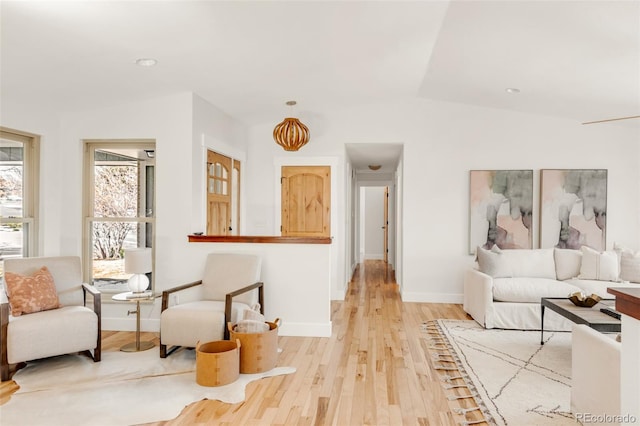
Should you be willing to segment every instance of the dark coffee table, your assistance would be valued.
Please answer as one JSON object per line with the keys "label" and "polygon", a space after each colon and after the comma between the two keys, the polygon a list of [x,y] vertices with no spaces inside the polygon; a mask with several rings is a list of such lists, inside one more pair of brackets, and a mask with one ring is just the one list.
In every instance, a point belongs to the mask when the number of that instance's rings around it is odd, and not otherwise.
{"label": "dark coffee table", "polygon": [[584,324],[600,332],[621,332],[621,321],[600,311],[601,308],[613,308],[615,304],[615,300],[611,299],[606,299],[602,300],[591,308],[575,306],[568,298],[541,298],[541,344],[544,344],[543,338],[544,330],[544,320],[545,308],[548,308],[562,316],[577,324]]}

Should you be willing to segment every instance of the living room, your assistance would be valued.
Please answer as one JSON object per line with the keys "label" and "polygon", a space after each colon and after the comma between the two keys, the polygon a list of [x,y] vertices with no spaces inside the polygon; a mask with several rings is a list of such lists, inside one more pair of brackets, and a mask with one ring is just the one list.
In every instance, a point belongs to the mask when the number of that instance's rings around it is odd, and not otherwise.
{"label": "living room", "polygon": [[[353,185],[366,171],[355,169],[344,145],[363,144],[374,154],[378,145],[398,144],[403,148],[399,163],[389,172],[396,184],[398,218],[395,272],[403,302],[462,304],[464,271],[475,263],[469,252],[469,170],[534,170],[533,247],[539,247],[539,172],[543,169],[607,169],[607,249],[615,243],[640,249],[640,118],[586,125],[582,122],[640,115],[638,2],[336,2],[144,3],[106,2],[68,3],[2,2],[2,111],[0,126],[41,135],[38,255],[82,255],[83,249],[83,140],[155,140],[156,186],[154,289],[158,291],[196,279],[208,252],[225,248],[188,242],[187,236],[204,230],[203,146],[243,159],[241,230],[242,235],[279,235],[279,166],[285,164],[328,164],[332,166],[332,244],[321,256],[325,271],[318,284],[325,298],[310,297],[304,304],[320,304],[320,316],[308,320],[275,304],[281,294],[267,293],[267,317],[279,316],[298,325],[290,334],[325,335],[331,332],[330,300],[343,300],[356,263],[352,233]],[[273,141],[273,126],[292,113],[310,128],[311,141],[296,153],[286,152]],[[133,331],[135,325],[126,305],[105,306],[104,320]],[[265,282],[293,288],[300,279],[279,267],[263,277]],[[159,323],[157,310],[144,314],[143,328],[150,331]],[[156,67],[135,67],[133,60],[143,57],[157,58]],[[284,104],[293,98],[299,103],[292,111]]]}

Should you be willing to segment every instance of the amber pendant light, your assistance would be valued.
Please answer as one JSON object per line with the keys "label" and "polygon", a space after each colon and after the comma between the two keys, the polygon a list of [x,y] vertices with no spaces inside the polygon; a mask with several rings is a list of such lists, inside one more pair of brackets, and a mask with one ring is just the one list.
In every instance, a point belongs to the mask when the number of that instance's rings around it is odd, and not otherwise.
{"label": "amber pendant light", "polygon": [[[279,145],[286,151],[298,151],[303,146],[309,142],[310,136],[309,130],[299,119],[291,117],[287,117],[274,128],[273,135],[275,142]],[[296,105],[296,101],[288,101],[285,105],[292,106]]]}

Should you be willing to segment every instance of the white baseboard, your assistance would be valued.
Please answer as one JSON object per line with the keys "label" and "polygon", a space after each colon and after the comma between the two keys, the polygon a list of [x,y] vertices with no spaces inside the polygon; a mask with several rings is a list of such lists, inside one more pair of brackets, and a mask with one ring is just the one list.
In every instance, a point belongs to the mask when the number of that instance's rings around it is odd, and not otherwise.
{"label": "white baseboard", "polygon": [[324,323],[296,323],[283,321],[278,330],[278,335],[283,336],[317,337],[331,337],[332,329],[332,322]]}
{"label": "white baseboard", "polygon": [[[342,301],[345,300],[346,294],[346,290],[344,289],[340,289],[342,290],[333,290],[331,293],[331,300],[338,300]],[[347,285],[348,287],[348,282]]]}
{"label": "white baseboard", "polygon": [[402,292],[401,297],[403,302],[431,303],[442,303],[463,304],[463,294],[451,294],[433,293],[411,292]]}

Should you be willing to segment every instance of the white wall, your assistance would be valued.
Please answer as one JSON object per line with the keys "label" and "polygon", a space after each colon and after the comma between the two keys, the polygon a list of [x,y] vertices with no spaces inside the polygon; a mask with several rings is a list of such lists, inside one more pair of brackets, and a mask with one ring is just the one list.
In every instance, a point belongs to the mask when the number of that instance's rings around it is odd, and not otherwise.
{"label": "white wall", "polygon": [[384,187],[363,187],[360,192],[361,201],[364,205],[361,222],[361,238],[363,250],[360,256],[364,259],[384,259],[384,231],[382,227],[384,224]]}
{"label": "white wall", "polygon": [[[345,228],[347,233],[345,236],[345,266],[346,272],[344,288],[346,288],[357,266],[357,252],[359,245],[356,239],[357,234],[356,230],[357,226],[357,213],[358,205],[357,198],[356,173],[350,162],[345,161],[345,173],[346,179],[344,199],[347,215],[345,222]],[[333,298],[344,300],[344,293]]]}
{"label": "white wall", "polygon": [[41,156],[40,169],[40,198],[38,214],[40,228],[36,255],[42,256],[64,254],[76,254],[72,252],[61,253],[60,243],[64,233],[60,225],[62,212],[59,206],[59,200],[65,190],[62,181],[62,172],[68,163],[59,149],[60,141],[59,129],[60,125],[59,117],[50,111],[40,110],[38,106],[17,104],[11,104],[3,101],[0,126],[28,132],[41,136],[40,145]]}
{"label": "white wall", "polygon": [[[224,141],[232,146],[236,145],[233,120],[224,114],[213,110],[202,113],[202,104],[189,92],[100,110],[69,114],[62,118],[60,129],[60,150],[67,163],[62,171],[64,192],[57,207],[63,210],[61,228],[65,230],[60,242],[62,253],[81,254],[82,242],[82,140],[87,139],[152,139],[156,141],[156,185],[155,262],[154,266],[156,291],[197,279],[203,268],[203,258],[189,254],[187,236],[199,226],[195,200],[200,199],[202,187],[197,184],[202,181],[193,175],[194,164],[201,166],[198,155],[202,153],[193,146],[201,147],[200,142],[207,137]],[[127,304],[109,304],[109,296],[105,295],[106,303],[103,308],[103,324],[106,329],[132,329],[134,318],[126,316]],[[144,319],[152,319],[152,324],[144,323],[145,329],[154,329],[159,313],[159,307],[146,305],[142,309]]]}
{"label": "white wall", "polygon": [[[311,141],[298,152],[289,154],[290,158],[298,156],[331,155],[344,156],[344,143],[404,143],[401,181],[398,189],[399,241],[397,277],[402,286],[402,296],[405,301],[461,302],[463,270],[473,264],[473,257],[468,255],[468,193],[469,169],[534,169],[534,194],[538,194],[539,170],[543,168],[607,168],[609,173],[607,246],[611,247],[614,241],[638,248],[640,237],[638,156],[640,135],[632,128],[617,125],[583,126],[577,121],[450,103],[421,100],[338,109],[322,117],[320,131],[316,133],[310,122]],[[273,168],[267,161],[253,165],[248,183],[250,222],[273,223],[273,183],[259,177],[273,175]],[[267,157],[284,154],[271,139],[272,123],[250,127],[248,148],[251,156]],[[344,249],[345,233],[332,233],[339,262],[344,263]],[[333,283],[332,295],[341,294],[347,273]],[[336,190],[343,199],[347,182],[339,179]],[[534,248],[538,243],[538,216],[534,220]],[[538,212],[538,199],[534,198],[534,211]],[[345,214],[339,213],[344,223]],[[256,225],[250,231],[260,229]]]}
{"label": "white wall", "polygon": [[[207,150],[211,150],[237,160],[241,162],[241,185],[245,168],[246,157],[246,129],[225,113],[197,95],[193,95],[193,134],[192,171],[192,181],[191,232],[205,232],[207,219],[206,206],[206,172]],[[241,213],[241,231],[244,226],[245,217]]]}
{"label": "white wall", "polygon": [[404,192],[403,176],[404,166],[403,157],[400,158],[395,178],[396,189],[395,200],[396,211],[395,218],[395,248],[394,265],[396,282],[398,283],[402,295],[403,292],[403,274],[404,237],[404,220],[403,208]]}
{"label": "white wall", "polygon": [[[397,228],[398,224],[396,218],[398,211],[398,198],[397,194],[398,188],[398,178],[395,176],[401,171],[399,170],[395,173],[389,173],[377,174],[359,172],[357,175],[357,184],[358,188],[378,187],[383,193],[386,186],[389,190],[388,207],[388,257],[387,262],[396,270],[397,262],[396,263],[398,247]],[[358,230],[359,234],[362,231]]]}
{"label": "white wall", "polygon": [[[474,262],[468,254],[468,174],[470,169],[534,169],[535,194],[538,190],[538,171],[543,168],[605,168],[609,170],[607,246],[611,247],[614,241],[637,249],[640,241],[640,152],[638,131],[618,124],[583,126],[575,121],[441,102],[418,100],[341,109],[314,120],[300,119],[311,127],[311,141],[300,152],[286,153],[272,141],[272,130],[277,121],[251,126],[245,134],[241,125],[221,111],[188,93],[95,111],[81,112],[54,119],[56,112],[3,104],[2,126],[42,134],[42,156],[41,253],[48,254],[81,254],[82,139],[156,139],[157,156],[156,287],[160,289],[199,278],[208,244],[188,244],[187,235],[202,226],[202,209],[195,200],[202,196],[198,166],[203,144],[246,152],[243,181],[246,234],[273,235],[278,226],[277,169],[282,163],[329,159],[332,164],[332,241],[330,253],[331,298],[342,299],[351,270],[346,250],[348,208],[344,205],[347,185],[345,143],[403,143],[404,149],[398,176],[398,260],[396,274],[405,301],[462,302],[462,272]],[[537,243],[538,217],[534,216],[534,247]],[[538,211],[538,198],[534,199],[534,211]]]}

